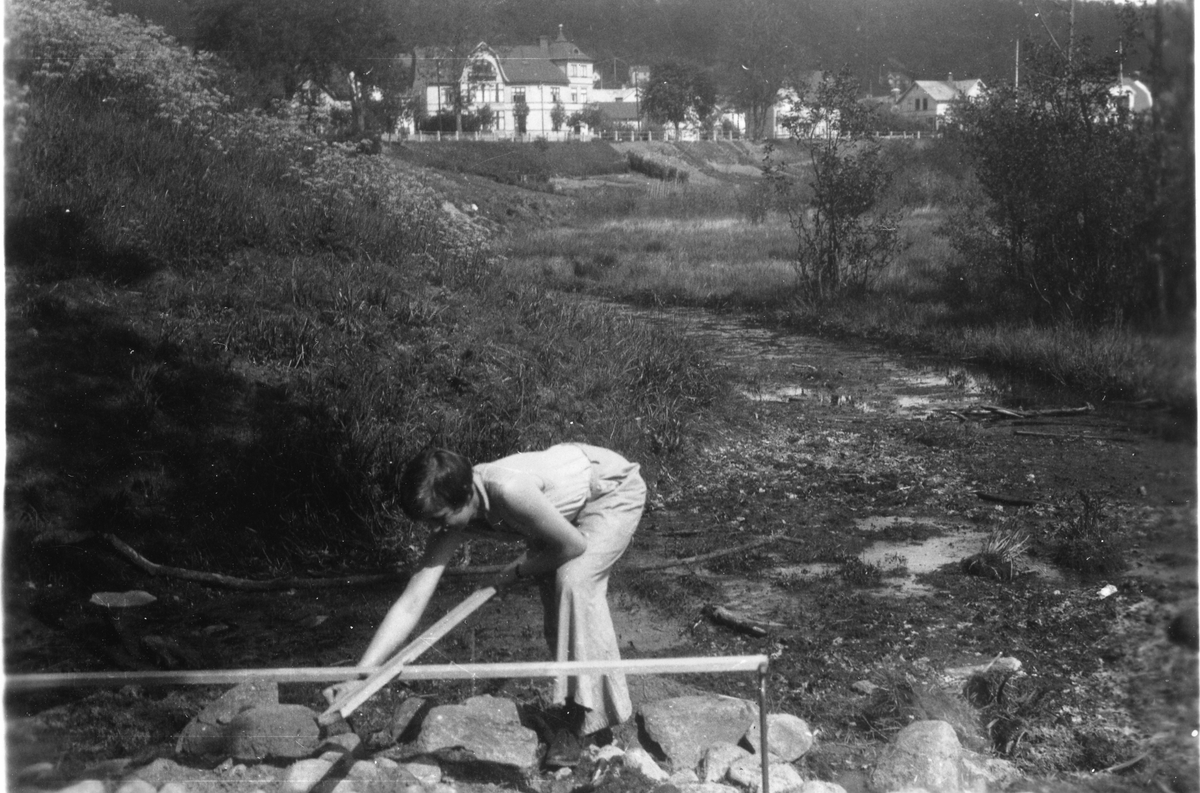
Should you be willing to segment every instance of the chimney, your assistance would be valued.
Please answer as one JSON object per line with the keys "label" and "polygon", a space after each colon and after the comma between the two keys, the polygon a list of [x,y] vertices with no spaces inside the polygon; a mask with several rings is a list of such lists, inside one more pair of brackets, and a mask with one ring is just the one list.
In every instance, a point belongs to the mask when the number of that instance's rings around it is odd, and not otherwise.
{"label": "chimney", "polygon": [[539,37],[539,46],[542,51],[548,51],[549,47],[549,37],[544,35]]}
{"label": "chimney", "polygon": [[559,29],[557,41],[561,42],[565,42],[566,40],[563,29],[563,24],[560,23],[558,26]]}
{"label": "chimney", "polygon": [[947,80],[949,83],[953,83],[954,79],[953,72],[948,72],[948,75]]}

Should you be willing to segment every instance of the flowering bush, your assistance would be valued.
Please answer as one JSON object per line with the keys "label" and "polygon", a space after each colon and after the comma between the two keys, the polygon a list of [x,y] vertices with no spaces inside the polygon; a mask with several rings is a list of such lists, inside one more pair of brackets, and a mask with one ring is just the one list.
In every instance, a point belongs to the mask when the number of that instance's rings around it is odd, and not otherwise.
{"label": "flowering bush", "polygon": [[10,6],[11,62],[17,64],[16,81],[40,90],[65,81],[87,85],[104,100],[122,102],[178,124],[187,123],[204,127],[228,100],[217,88],[212,56],[204,53],[193,53],[178,45],[163,29],[130,16],[106,14],[85,0],[18,0]]}

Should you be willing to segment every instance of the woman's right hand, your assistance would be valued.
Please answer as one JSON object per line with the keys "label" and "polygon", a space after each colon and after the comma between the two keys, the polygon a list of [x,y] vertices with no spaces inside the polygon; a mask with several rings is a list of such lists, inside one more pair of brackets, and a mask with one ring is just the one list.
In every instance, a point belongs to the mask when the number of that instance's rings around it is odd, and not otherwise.
{"label": "woman's right hand", "polygon": [[349,680],[334,684],[324,689],[322,693],[328,704],[332,705],[362,688],[366,682],[362,680]]}

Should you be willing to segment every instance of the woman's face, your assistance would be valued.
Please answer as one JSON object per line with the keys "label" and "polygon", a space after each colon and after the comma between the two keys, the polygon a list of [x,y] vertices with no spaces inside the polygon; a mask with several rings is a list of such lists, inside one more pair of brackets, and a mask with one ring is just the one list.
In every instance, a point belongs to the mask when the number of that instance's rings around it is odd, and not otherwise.
{"label": "woman's face", "polygon": [[430,515],[426,522],[438,529],[463,530],[476,516],[478,504],[478,494],[473,492],[469,501],[462,507],[456,510],[445,507]]}

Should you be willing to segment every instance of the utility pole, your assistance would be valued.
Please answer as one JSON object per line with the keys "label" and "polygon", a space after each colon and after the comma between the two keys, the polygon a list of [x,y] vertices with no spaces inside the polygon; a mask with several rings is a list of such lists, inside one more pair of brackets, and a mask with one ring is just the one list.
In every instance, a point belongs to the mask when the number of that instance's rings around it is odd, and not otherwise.
{"label": "utility pole", "polygon": [[1019,89],[1020,71],[1020,39],[1018,35],[1016,43],[1014,69],[1014,89]]}
{"label": "utility pole", "polygon": [[1076,0],[1071,0],[1070,6],[1069,27],[1068,56],[1068,63],[1073,63],[1073,57],[1075,38]]}

